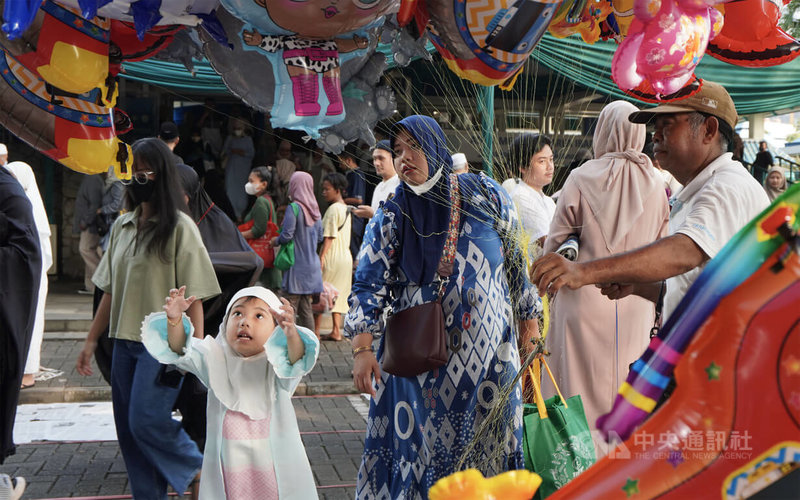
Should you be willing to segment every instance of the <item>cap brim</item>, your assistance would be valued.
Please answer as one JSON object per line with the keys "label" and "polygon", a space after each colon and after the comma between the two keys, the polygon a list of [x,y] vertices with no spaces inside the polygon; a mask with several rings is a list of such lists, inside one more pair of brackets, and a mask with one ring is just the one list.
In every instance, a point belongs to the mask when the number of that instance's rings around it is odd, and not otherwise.
{"label": "cap brim", "polygon": [[670,104],[664,104],[651,109],[631,113],[628,118],[630,122],[635,123],[645,124],[649,123],[656,118],[656,116],[663,114],[670,114],[691,112],[696,111],[692,108],[678,106]]}

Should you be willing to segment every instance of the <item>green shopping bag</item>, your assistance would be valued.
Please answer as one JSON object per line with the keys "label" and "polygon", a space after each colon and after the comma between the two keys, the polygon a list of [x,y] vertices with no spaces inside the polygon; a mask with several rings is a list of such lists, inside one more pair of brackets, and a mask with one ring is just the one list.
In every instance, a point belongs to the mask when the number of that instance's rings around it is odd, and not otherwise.
{"label": "green shopping bag", "polygon": [[576,395],[565,401],[546,362],[543,358],[543,363],[559,395],[543,401],[539,378],[529,366],[529,370],[533,383],[535,404],[524,404],[523,425],[523,446],[525,467],[541,476],[542,482],[535,498],[544,499],[592,465],[596,459],[594,446],[580,396]]}
{"label": "green shopping bag", "polygon": [[[294,240],[282,245],[275,256],[273,266],[280,270],[285,271],[291,268],[295,263]],[[290,206],[294,213],[296,219],[299,212],[299,208],[296,203],[291,203]]]}

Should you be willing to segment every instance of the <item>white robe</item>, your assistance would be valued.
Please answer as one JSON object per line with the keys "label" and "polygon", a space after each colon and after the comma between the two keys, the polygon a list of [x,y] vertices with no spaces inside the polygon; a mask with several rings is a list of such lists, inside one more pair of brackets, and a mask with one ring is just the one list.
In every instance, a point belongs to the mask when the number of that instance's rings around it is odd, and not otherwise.
{"label": "white robe", "polygon": [[35,175],[29,165],[20,161],[6,163],[5,168],[15,176],[22,186],[32,206],[34,219],[40,242],[42,262],[42,271],[40,277],[40,285],[32,337],[24,372],[26,374],[36,374],[40,368],[40,354],[45,324],[44,311],[48,288],[47,272],[53,263],[53,258],[50,240],[51,233],[47,216],[35,179]]}
{"label": "white robe", "polygon": [[207,432],[200,486],[200,499],[217,500],[226,498],[222,465],[222,458],[226,442],[222,435],[223,421],[228,410],[240,412],[253,419],[261,419],[270,416],[269,441],[281,500],[305,500],[318,498],[313,475],[301,440],[291,397],[302,377],[313,369],[319,350],[319,343],[313,332],[303,327],[296,327],[305,347],[305,356],[293,364],[289,363],[286,335],[278,326],[265,344],[265,352],[245,359],[237,355],[219,336],[224,337],[224,332],[220,331],[218,339],[208,336],[201,340],[192,338],[193,327],[184,315],[184,323],[188,337],[185,355],[179,356],[171,351],[166,340],[166,313],[153,313],[145,319],[142,329],[142,341],[152,356],[162,363],[171,364],[194,374],[208,387],[207,412]]}

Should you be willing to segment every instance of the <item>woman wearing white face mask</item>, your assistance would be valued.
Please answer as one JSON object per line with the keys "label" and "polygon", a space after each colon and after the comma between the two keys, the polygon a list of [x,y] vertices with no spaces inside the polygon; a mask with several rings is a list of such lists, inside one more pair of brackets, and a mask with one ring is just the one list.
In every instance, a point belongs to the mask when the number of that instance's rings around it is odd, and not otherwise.
{"label": "woman wearing white face mask", "polygon": [[[248,181],[244,186],[244,191],[249,195],[258,197],[244,219],[245,223],[253,221],[252,228],[242,232],[243,237],[248,240],[258,238],[264,235],[268,228],[268,221],[277,224],[277,218],[273,201],[268,192],[272,177],[272,173],[267,167],[261,166],[253,169],[249,174]],[[265,287],[279,292],[281,284],[281,271],[271,266],[265,266],[261,274],[260,280]]]}
{"label": "woman wearing white face mask", "polygon": [[254,155],[254,145],[251,137],[245,134],[245,123],[237,119],[232,128],[233,134],[228,136],[225,141],[222,152],[225,175],[226,192],[236,215],[237,219],[241,219],[247,206],[247,194],[243,191],[242,187],[247,181]]}

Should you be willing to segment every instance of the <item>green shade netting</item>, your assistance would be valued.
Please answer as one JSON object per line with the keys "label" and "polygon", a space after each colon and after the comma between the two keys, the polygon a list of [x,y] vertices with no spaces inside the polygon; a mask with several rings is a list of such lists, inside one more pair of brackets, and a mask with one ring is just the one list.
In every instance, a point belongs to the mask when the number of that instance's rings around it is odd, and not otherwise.
{"label": "green shade netting", "polygon": [[[780,66],[763,68],[747,68],[731,65],[717,60],[707,55],[702,60],[697,69],[697,75],[702,78],[708,78],[725,86],[733,98],[739,115],[784,110],[800,107],[800,59]],[[611,62],[617,43],[599,41],[593,45],[585,44],[578,35],[561,40],[546,33],[533,52],[532,57],[557,75],[575,82],[587,88],[615,98],[632,99],[617,88],[611,78]],[[209,93],[228,93],[220,76],[216,74],[207,62],[196,62],[194,66],[194,76],[181,64],[152,60],[124,63],[126,73],[120,74],[125,78],[145,82],[153,85],[173,88],[177,91]],[[378,49],[386,55],[390,68],[394,65],[390,44],[381,44]]]}

